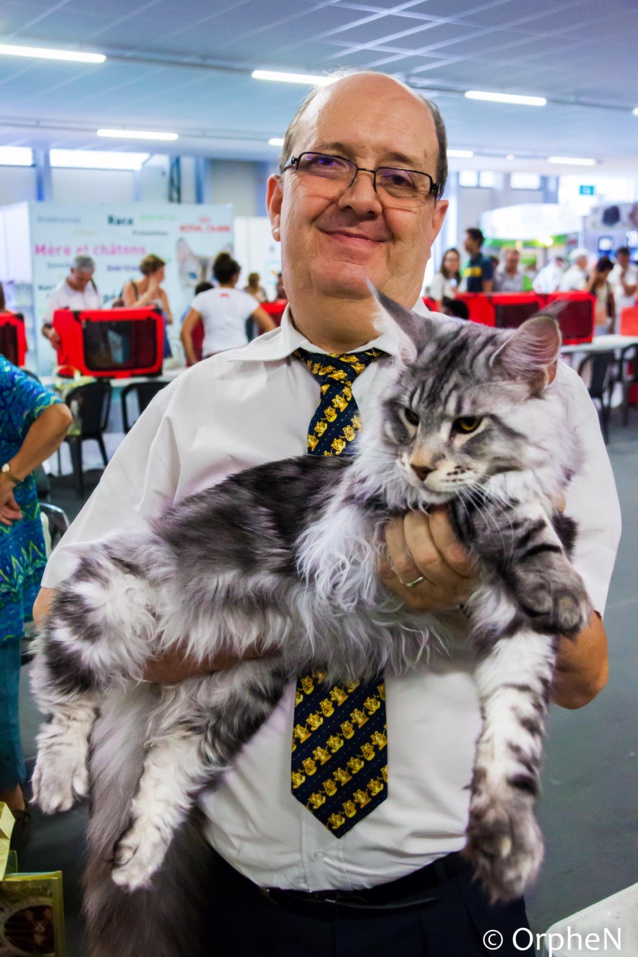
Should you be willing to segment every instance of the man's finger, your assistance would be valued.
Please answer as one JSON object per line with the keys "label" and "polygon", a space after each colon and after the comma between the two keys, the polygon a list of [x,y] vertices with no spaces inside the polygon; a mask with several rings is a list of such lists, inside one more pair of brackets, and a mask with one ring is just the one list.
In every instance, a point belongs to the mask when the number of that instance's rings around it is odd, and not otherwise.
{"label": "man's finger", "polygon": [[392,518],[386,527],[386,542],[389,561],[387,566],[381,568],[381,575],[384,580],[395,577],[402,583],[413,581],[421,576],[421,572],[417,567],[406,543],[404,528],[405,517]]}

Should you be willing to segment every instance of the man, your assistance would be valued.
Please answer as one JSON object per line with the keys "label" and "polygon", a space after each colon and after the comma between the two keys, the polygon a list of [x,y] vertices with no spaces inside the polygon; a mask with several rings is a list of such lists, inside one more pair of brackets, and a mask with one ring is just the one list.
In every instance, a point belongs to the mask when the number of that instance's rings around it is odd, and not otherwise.
{"label": "man", "polygon": [[76,256],[68,276],[55,287],[50,294],[41,332],[50,342],[54,349],[58,349],[61,343],[60,336],[53,327],[53,316],[56,310],[66,308],[78,310],[100,309],[102,301],[93,278],[95,267],[93,259],[88,256]]}
{"label": "man", "polygon": [[562,256],[557,256],[539,271],[533,281],[533,289],[538,293],[549,294],[557,291],[565,266],[565,258]]}
{"label": "man", "polygon": [[524,271],[520,269],[520,253],[518,249],[512,247],[505,250],[504,257],[504,263],[495,271],[493,288],[495,292],[512,293],[518,293],[523,291],[525,287],[525,275]]}
{"label": "man", "polygon": [[622,246],[616,252],[614,268],[609,276],[609,281],[612,287],[616,308],[616,315],[621,318],[622,310],[636,306],[636,294],[638,287],[638,268],[630,262],[630,249],[626,246]]}
{"label": "man", "polygon": [[491,293],[493,286],[494,267],[490,258],[483,255],[482,250],[484,239],[482,231],[476,227],[471,227],[466,230],[466,236],[464,242],[464,247],[470,258],[463,271],[464,283],[463,281],[464,291],[470,293]]}
{"label": "man", "polygon": [[[386,679],[389,750],[388,797],[338,840],[292,795],[290,780],[295,681],[290,683],[274,713],[246,747],[218,790],[205,796],[206,835],[216,853],[212,865],[217,880],[210,892],[211,950],[229,957],[308,957],[336,955],[462,957],[486,954],[481,937],[497,927],[508,937],[500,953],[513,957],[512,932],[526,923],[523,902],[491,909],[457,853],[463,847],[475,742],[481,724],[470,656],[463,645],[464,615],[458,610],[475,588],[475,575],[440,509],[428,516],[414,513],[394,520],[387,529],[388,563],[380,572],[387,586],[408,605],[421,611],[448,609],[460,645],[452,656],[436,656],[406,677]],[[430,248],[442,224],[448,203],[438,197],[446,176],[446,137],[438,112],[403,84],[380,74],[362,72],[313,91],[296,115],[285,138],[280,173],[269,180],[268,207],[274,238],[282,244],[283,277],[290,302],[281,327],[241,349],[201,362],[158,396],[130,433],[64,544],[58,547],[45,584],[53,587],[71,572],[82,544],[121,526],[144,526],[170,503],[249,466],[305,452],[320,389],[295,351],[345,354],[377,348],[396,354],[397,343],[373,329],[374,304],[367,281],[408,307],[417,303]],[[617,531],[617,509],[611,476],[594,410],[578,377],[565,371],[581,399],[575,400],[575,427],[583,432],[591,473],[568,497],[567,511],[582,521],[590,554],[606,548],[604,559],[580,562],[597,609],[603,606]],[[597,616],[575,643],[562,645],[554,697],[566,707],[584,705],[606,682],[606,645],[601,622]],[[421,203],[402,208],[376,184],[376,169],[390,166],[419,171],[426,186]],[[364,423],[373,399],[380,363],[371,363],[354,381],[352,391]],[[159,661],[146,675],[151,680],[176,681],[201,671],[202,666],[184,659]],[[348,175],[340,182],[311,174],[316,153],[331,156]],[[44,592],[37,611],[45,609],[51,592]],[[208,671],[230,663],[219,660],[207,664]],[[587,499],[597,495],[595,511]]]}
{"label": "man", "polygon": [[587,290],[589,278],[588,271],[588,264],[589,254],[587,250],[581,247],[572,251],[569,255],[570,266],[563,275],[559,283],[558,290],[562,292],[577,291],[583,291]]}

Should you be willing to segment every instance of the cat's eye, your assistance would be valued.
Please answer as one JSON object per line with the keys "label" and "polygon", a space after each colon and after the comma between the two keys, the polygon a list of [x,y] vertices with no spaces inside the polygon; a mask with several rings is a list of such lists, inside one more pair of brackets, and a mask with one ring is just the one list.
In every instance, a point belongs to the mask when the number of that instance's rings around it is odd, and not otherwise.
{"label": "cat's eye", "polygon": [[453,424],[453,429],[460,434],[468,434],[475,431],[478,428],[482,421],[482,417],[472,417],[467,416],[463,417],[460,417],[455,420]]}
{"label": "cat's eye", "polygon": [[410,408],[404,408],[404,414],[406,419],[408,423],[414,426],[418,426],[420,421],[418,415]]}

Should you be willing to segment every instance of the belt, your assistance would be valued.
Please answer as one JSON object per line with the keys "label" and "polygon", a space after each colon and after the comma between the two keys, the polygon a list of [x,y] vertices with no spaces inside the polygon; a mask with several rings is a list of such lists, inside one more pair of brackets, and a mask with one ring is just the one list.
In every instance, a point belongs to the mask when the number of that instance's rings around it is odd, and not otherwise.
{"label": "belt", "polygon": [[259,888],[260,896],[274,906],[293,912],[328,920],[341,917],[351,919],[388,915],[438,903],[441,898],[441,888],[446,881],[471,869],[470,864],[458,853],[452,853],[410,874],[391,882],[370,888],[350,891],[330,890],[311,892],[273,888]]}

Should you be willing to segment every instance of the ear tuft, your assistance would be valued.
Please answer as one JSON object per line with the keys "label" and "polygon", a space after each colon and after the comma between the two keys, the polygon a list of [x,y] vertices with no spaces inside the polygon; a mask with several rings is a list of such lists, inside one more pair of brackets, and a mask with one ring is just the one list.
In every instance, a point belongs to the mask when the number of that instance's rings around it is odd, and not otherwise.
{"label": "ear tuft", "polygon": [[400,355],[406,361],[413,361],[420,349],[427,342],[429,324],[428,319],[406,308],[376,289],[370,282],[369,287],[379,306],[378,316],[375,320],[375,327],[380,334],[389,333],[399,340],[400,348]]}
{"label": "ear tuft", "polygon": [[558,324],[552,316],[538,314],[525,321],[507,340],[499,349],[493,357],[492,364],[500,367],[508,378],[528,383],[532,392],[538,394],[554,379],[555,366],[559,357],[561,342],[561,336]]}

